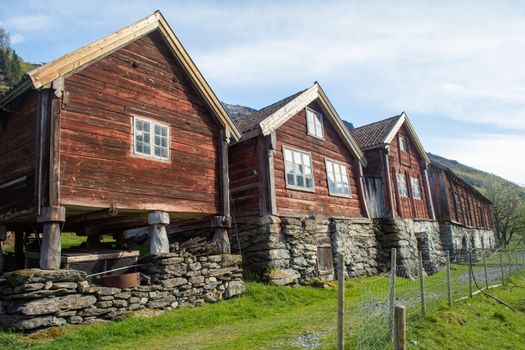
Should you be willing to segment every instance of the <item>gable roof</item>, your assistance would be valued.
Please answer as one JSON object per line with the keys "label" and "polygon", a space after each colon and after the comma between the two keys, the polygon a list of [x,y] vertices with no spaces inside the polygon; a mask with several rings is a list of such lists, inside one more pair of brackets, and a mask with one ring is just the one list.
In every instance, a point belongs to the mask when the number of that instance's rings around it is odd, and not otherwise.
{"label": "gable roof", "polygon": [[433,160],[431,160],[430,165],[441,170],[453,178],[457,181],[462,183],[464,186],[468,188],[478,196],[488,203],[493,204],[490,200],[477,189],[473,186],[466,182],[462,177],[457,174],[450,168],[440,163]]}
{"label": "gable roof", "polygon": [[27,73],[23,80],[0,98],[0,107],[4,106],[29,89],[39,89],[49,87],[56,79],[66,77],[72,74],[99,59],[115,51],[129,43],[151,32],[158,30],[173,53],[189,77],[193,85],[207,103],[211,111],[217,118],[230,132],[235,139],[239,139],[241,135],[235,124],[226,112],[214,93],[161,13],[157,11],[151,15],[100,39],[39,67]]}
{"label": "gable roof", "polygon": [[356,128],[350,129],[350,133],[354,138],[358,144],[363,150],[367,150],[382,147],[389,145],[403,124],[407,126],[406,127],[415,144],[418,151],[427,164],[429,164],[430,160],[423,147],[405,112],[403,112],[399,115],[392,117]]}
{"label": "gable roof", "polygon": [[242,132],[242,139],[248,139],[259,134],[268,135],[272,133],[301,110],[305,108],[314,100],[318,100],[327,113],[326,117],[332,122],[337,132],[347,147],[364,166],[366,165],[366,160],[363,153],[345,126],[342,120],[331,103],[319,84],[316,82],[309,88],[298,92],[266,107],[256,112],[242,116],[238,116],[234,119],[237,125]]}

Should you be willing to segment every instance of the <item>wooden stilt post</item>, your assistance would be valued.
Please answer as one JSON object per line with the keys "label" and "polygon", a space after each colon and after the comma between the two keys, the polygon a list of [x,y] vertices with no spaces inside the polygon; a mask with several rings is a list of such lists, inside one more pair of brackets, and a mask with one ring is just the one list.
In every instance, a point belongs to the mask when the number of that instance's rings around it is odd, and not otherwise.
{"label": "wooden stilt post", "polygon": [[394,320],[395,327],[394,338],[394,350],[406,350],[406,311],[405,306],[395,305]]}
{"label": "wooden stilt post", "polygon": [[420,250],[419,249],[418,254],[419,270],[420,288],[421,308],[421,313],[423,320],[426,316],[426,309],[425,296],[424,279],[423,260],[422,255],[422,251]]}
{"label": "wooden stilt post", "polygon": [[344,350],[344,270],[345,266],[344,261],[344,256],[341,254],[339,254],[338,259],[338,264],[337,268],[338,272],[338,315],[337,338],[337,350]]}
{"label": "wooden stilt post", "polygon": [[212,242],[217,249],[217,253],[224,254],[229,254],[231,251],[231,246],[228,234],[228,229],[231,228],[231,218],[228,216],[215,216],[212,220],[211,226],[215,230]]}
{"label": "wooden stilt post", "polygon": [[24,237],[24,233],[19,231],[15,231],[14,233],[15,237],[14,258],[15,256],[15,268],[18,269],[24,268]]}
{"label": "wooden stilt post", "polygon": [[169,241],[167,235],[166,227],[164,227],[170,223],[170,218],[168,213],[159,211],[149,213],[148,218],[148,224],[151,225],[150,238],[150,254],[154,254],[169,253]]}
{"label": "wooden stilt post", "polygon": [[60,269],[61,257],[61,226],[65,219],[65,207],[55,206],[52,207],[45,207],[41,208],[41,213],[37,220],[39,223],[43,223],[43,239],[40,254],[40,269]]}
{"label": "wooden stilt post", "polygon": [[7,234],[7,230],[6,226],[0,226],[0,272],[1,274],[4,270],[3,256],[2,245],[3,241],[5,241]]}
{"label": "wooden stilt post", "polygon": [[447,262],[446,260],[447,278],[447,297],[448,305],[451,306],[452,304],[452,299],[451,284],[451,280],[450,261],[450,252],[448,249],[446,252],[446,256]]}

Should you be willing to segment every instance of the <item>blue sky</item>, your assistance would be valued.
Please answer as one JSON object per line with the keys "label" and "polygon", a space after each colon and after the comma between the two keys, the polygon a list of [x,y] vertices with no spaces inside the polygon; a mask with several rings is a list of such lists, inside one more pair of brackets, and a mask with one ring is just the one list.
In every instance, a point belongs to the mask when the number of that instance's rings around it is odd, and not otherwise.
{"label": "blue sky", "polygon": [[427,150],[505,177],[517,183],[525,184],[525,3],[518,1],[457,1],[444,3],[439,1],[246,1],[98,1],[55,0],[37,1],[0,0],[0,24],[11,33],[14,49],[30,62],[47,62],[146,16],[157,9],[161,10],[220,99],[226,102],[260,108],[319,81],[342,117],[358,126],[406,111]]}

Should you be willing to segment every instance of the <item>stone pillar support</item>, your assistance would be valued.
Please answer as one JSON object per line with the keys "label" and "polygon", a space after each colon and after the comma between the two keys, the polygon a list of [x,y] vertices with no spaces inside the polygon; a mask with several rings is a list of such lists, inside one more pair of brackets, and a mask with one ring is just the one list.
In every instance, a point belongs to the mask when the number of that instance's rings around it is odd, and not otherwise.
{"label": "stone pillar support", "polygon": [[151,225],[150,238],[150,254],[154,254],[169,253],[169,242],[167,234],[166,227],[170,222],[170,218],[167,212],[156,211],[148,214],[148,224]]}
{"label": "stone pillar support", "polygon": [[43,223],[43,238],[40,255],[40,268],[42,269],[53,270],[60,269],[61,259],[61,225],[65,222],[66,214],[65,207],[59,206],[52,206],[48,207],[42,207],[39,215],[37,219],[37,223]]}
{"label": "stone pillar support", "polygon": [[214,234],[212,242],[217,248],[217,252],[223,254],[231,254],[231,247],[227,230],[231,228],[231,218],[228,216],[216,216],[212,218],[211,226],[214,230]]}

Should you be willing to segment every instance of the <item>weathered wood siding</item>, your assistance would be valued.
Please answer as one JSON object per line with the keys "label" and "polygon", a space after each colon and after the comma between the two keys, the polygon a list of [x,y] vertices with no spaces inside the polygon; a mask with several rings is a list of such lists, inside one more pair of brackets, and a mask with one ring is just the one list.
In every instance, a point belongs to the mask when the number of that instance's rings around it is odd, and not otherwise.
{"label": "weathered wood siding", "polygon": [[389,209],[388,190],[385,167],[384,150],[380,148],[365,151],[365,157],[367,160],[367,165],[363,171],[365,179],[365,184],[366,198],[370,215],[373,218],[381,218],[386,217]]}
{"label": "weathered wood siding", "polygon": [[469,227],[488,229],[492,229],[492,215],[490,203],[461,179],[435,166],[431,166],[431,180],[435,198],[434,202],[438,219],[444,221],[451,221]]}
{"label": "weathered wood siding", "polygon": [[[32,91],[23,95],[14,102],[7,106],[8,110],[13,112],[2,112],[0,119],[0,161],[0,209],[0,221],[34,208],[34,189],[36,132],[38,99],[36,93]],[[15,180],[12,185],[7,184]]]}
{"label": "weathered wood siding", "polygon": [[[275,189],[278,215],[306,215],[362,217],[366,216],[361,201],[361,197],[357,187],[358,175],[355,158],[346,147],[327,117],[323,117],[324,135],[324,140],[308,135],[305,110],[303,109],[276,130],[276,150],[274,159],[275,179]],[[283,145],[311,153],[313,165],[313,172],[315,187],[315,193],[286,188],[285,171],[283,157]],[[329,194],[325,162],[326,157],[346,164],[352,196],[348,198],[336,197]],[[309,107],[326,115],[320,106],[314,102]]]}
{"label": "weathered wood siding", "polygon": [[[112,204],[121,209],[148,210],[164,210],[169,212],[217,214],[219,209],[218,164],[219,126],[208,111],[203,100],[194,89],[182,69],[158,33],[154,32],[133,42],[67,78],[65,84],[67,103],[62,112],[61,151],[62,205],[70,205],[108,208]],[[133,115],[157,121],[169,125],[170,143],[170,161],[159,161],[133,155]]]}
{"label": "weathered wood siding", "polygon": [[[414,143],[404,124],[390,143],[390,152],[389,159],[390,171],[395,198],[394,205],[396,216],[406,218],[431,219],[432,217],[428,207],[427,192],[427,185],[424,174],[424,160],[418,152]],[[398,190],[396,174],[405,174],[406,178],[408,193],[408,197],[401,197]],[[414,199],[411,186],[411,177],[419,179],[421,191],[421,199]],[[408,142],[408,152],[401,151],[398,142],[400,134],[407,138]]]}
{"label": "weathered wood siding", "polygon": [[233,208],[232,212],[238,220],[244,217],[257,216],[260,214],[260,181],[262,169],[260,168],[259,159],[259,152],[260,144],[264,139],[260,136],[229,146],[229,162],[230,190],[232,198],[232,204]]}

